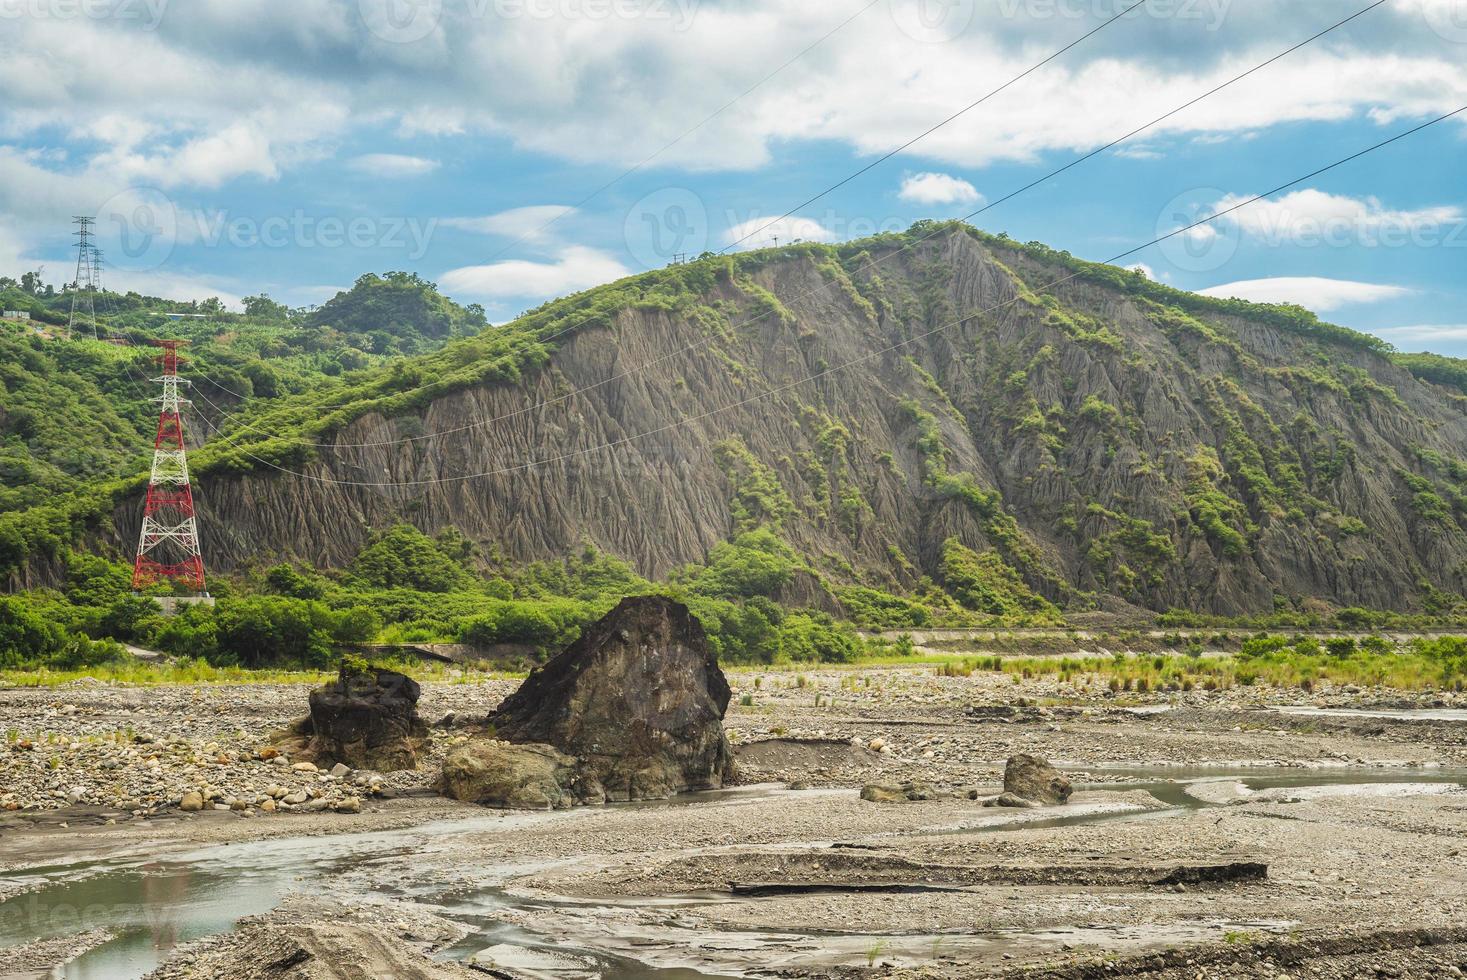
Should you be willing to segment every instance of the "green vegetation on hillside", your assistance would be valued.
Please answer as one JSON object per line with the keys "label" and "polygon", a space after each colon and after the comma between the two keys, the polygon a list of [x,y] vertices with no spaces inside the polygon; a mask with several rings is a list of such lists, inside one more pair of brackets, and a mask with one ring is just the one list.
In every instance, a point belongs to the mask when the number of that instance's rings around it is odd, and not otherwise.
{"label": "green vegetation on hillside", "polygon": [[[327,395],[364,370],[400,355],[433,349],[452,337],[478,332],[486,325],[481,308],[460,307],[438,293],[434,286],[410,274],[369,275],[317,311],[291,310],[263,295],[246,298],[243,314],[227,312],[219,301],[176,302],[135,294],[104,293],[95,298],[101,332],[116,343],[93,340],[90,324],[83,322],[72,342],[55,339],[66,324],[72,297],[29,273],[19,281],[0,277],[0,307],[32,313],[34,324],[0,324],[0,512],[14,512],[76,494],[83,510],[107,509],[100,499],[110,479],[134,477],[146,469],[156,419],[155,388],[148,380],[158,375],[152,339],[165,337],[187,341],[183,374],[194,384],[196,439],[231,424],[222,415],[247,414],[251,408],[311,392]],[[31,524],[67,525],[73,521],[64,513],[32,515]],[[0,529],[0,541],[30,537]]]}
{"label": "green vegetation on hillside", "polygon": [[[1320,405],[1351,421],[1382,410],[1416,425],[1422,393],[1382,357],[1431,382],[1467,390],[1467,366],[1435,355],[1401,355],[1379,339],[1325,323],[1303,310],[1197,297],[1123,270],[959,225],[922,222],[903,234],[702,258],[557,300],[490,330],[479,307],[458,307],[414,274],[367,275],[316,311],[291,310],[264,295],[248,297],[241,315],[212,302],[181,304],[131,295],[106,297],[106,330],[134,346],[48,340],[7,325],[0,340],[0,574],[34,564],[68,570],[64,587],[18,598],[16,656],[55,664],[109,654],[108,636],[218,663],[321,665],[345,643],[459,641],[554,650],[625,594],[660,590],[689,602],[729,661],[848,660],[862,650],[852,628],[1050,624],[1114,598],[1156,610],[1180,601],[1179,564],[1201,553],[1232,570],[1265,556],[1270,533],[1339,546],[1340,561],[1357,561],[1370,527],[1344,512],[1330,485],[1361,468],[1347,422],[1312,420]],[[520,567],[479,555],[452,531],[432,538],[406,524],[378,529],[348,567],[324,572],[280,566],[220,581],[221,604],[164,621],[107,575],[74,582],[80,545],[140,483],[153,421],[149,338],[184,336],[205,428],[226,434],[190,456],[200,480],[309,463],[317,447],[363,416],[381,416],[403,436],[422,432],[421,412],[437,398],[478,385],[514,383],[547,367],[555,350],[580,333],[588,344],[614,341],[628,310],[647,312],[708,341],[736,387],[788,389],[784,367],[765,373],[747,351],[761,327],[741,324],[753,315],[789,327],[788,379],[825,368],[819,324],[755,279],[770,264],[808,258],[836,296],[859,311],[856,329],[890,343],[927,336],[954,318],[953,270],[918,243],[932,235],[972,236],[1014,283],[1016,325],[964,310],[965,330],[932,339],[933,353],[906,346],[890,381],[890,418],[857,425],[815,395],[790,416],[801,450],[755,453],[765,439],[730,437],[713,446],[729,492],[730,537],[663,582],[645,581],[623,562],[592,552]],[[1422,447],[1393,474],[1414,531],[1445,535],[1467,525],[1467,465]],[[911,505],[938,528],[930,538],[880,541],[895,570],[876,574],[849,558],[903,475],[896,456],[916,454],[922,490]],[[1146,407],[1132,389],[1153,353],[1139,341],[1157,340],[1197,388],[1180,399],[1159,384],[1147,393],[1167,418],[1205,417],[1204,433],[1171,444],[1166,433],[1143,433]],[[43,324],[63,323],[70,298],[33,278],[0,284],[5,307],[31,310]],[[1159,335],[1086,309],[1080,287],[1104,286]],[[1289,362],[1262,364],[1246,341],[1257,324],[1288,333]],[[1413,570],[1422,609],[1450,614],[1461,600]],[[1025,470],[1016,477],[986,455],[981,465],[963,463],[987,434]],[[1294,420],[1269,415],[1277,406],[1235,376],[1286,391]],[[911,445],[883,445],[881,421],[911,434]],[[61,629],[39,639],[23,612]],[[162,321],[163,312],[203,312],[207,320]],[[1072,478],[1068,465],[1098,474],[1092,487]],[[809,529],[844,536],[826,549]],[[1027,495],[1028,480],[1046,484],[1047,496]]]}

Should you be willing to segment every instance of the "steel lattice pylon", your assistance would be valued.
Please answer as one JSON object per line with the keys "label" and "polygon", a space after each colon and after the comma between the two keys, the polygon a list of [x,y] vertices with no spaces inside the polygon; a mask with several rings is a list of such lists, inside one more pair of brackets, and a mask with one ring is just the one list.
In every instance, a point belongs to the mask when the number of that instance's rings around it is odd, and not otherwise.
{"label": "steel lattice pylon", "polygon": [[72,235],[78,239],[78,255],[76,277],[72,285],[72,303],[67,328],[67,339],[71,339],[78,322],[78,314],[83,311],[88,315],[94,339],[100,337],[96,313],[96,295],[100,290],[101,255],[94,245],[94,229],[96,218],[88,216],[77,216],[72,221],[80,229]]}
{"label": "steel lattice pylon", "polygon": [[153,380],[163,386],[163,394],[154,400],[161,403],[150,482],[148,488],[133,577],[133,589],[140,589],[165,579],[203,595],[207,593],[185,447],[181,407],[189,401],[180,396],[179,388],[190,383],[177,376],[179,341],[154,341],[165,351],[158,359],[163,367],[163,375]]}

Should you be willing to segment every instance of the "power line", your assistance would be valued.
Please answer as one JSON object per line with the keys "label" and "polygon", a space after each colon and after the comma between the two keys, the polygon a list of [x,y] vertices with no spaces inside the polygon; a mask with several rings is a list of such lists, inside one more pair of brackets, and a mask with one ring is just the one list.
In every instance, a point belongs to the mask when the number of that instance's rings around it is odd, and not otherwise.
{"label": "power line", "polygon": [[[985,314],[1019,303],[1021,296],[1016,297],[968,314],[881,349],[869,352],[795,381],[783,384],[724,406],[609,442],[540,460],[530,461],[513,466],[466,475],[409,481],[356,481],[331,479],[289,469],[241,450],[247,457],[271,469],[322,484],[374,488],[391,488],[436,485],[512,474],[611,449],[718,415],[800,386],[892,352]],[[1220,219],[1447,120],[1467,112],[1465,105],[1230,207],[1111,257],[1100,264],[1112,264],[1173,238]],[[1077,271],[1038,287],[1038,291],[1050,290],[1074,280],[1083,273]]]}
{"label": "power line", "polygon": [[[1020,195],[1148,130],[1317,40],[1384,4],[1389,0],[1377,0],[1368,6],[1238,75],[1122,136],[1079,157],[1039,178],[984,205],[956,220],[970,220]],[[353,443],[318,442],[304,439],[286,439],[291,444],[312,448],[349,449],[415,443],[502,422],[560,402],[630,376],[665,360],[706,346],[709,341],[701,341],[667,353],[610,377],[505,414],[432,433],[395,439]],[[905,251],[915,248],[941,232],[937,229],[895,251],[887,253],[871,263],[877,265]],[[224,420],[232,423],[241,422],[243,431],[254,431],[271,438],[282,438],[227,413]],[[773,310],[765,310],[730,326],[736,331],[770,316]],[[806,299],[830,289],[832,284],[823,280],[819,285],[796,298]],[[572,325],[544,338],[536,338],[535,343],[547,343],[580,325]],[[379,397],[395,397],[431,388],[435,385],[423,385],[416,388],[391,393]],[[245,397],[203,376],[218,388],[241,399]]]}
{"label": "power line", "polygon": [[[801,208],[870,170],[885,160],[907,148],[974,108],[980,105],[1061,56],[1134,10],[1146,4],[1150,0],[1139,0],[1088,32],[1072,41],[958,112],[941,121],[889,153],[845,178],[795,209]],[[716,116],[832,35],[881,0],[873,0],[850,17],[744,93],[727,103],[708,118],[680,136],[669,145],[596,191],[580,203],[584,203],[647,163]],[[491,256],[491,260],[502,255],[515,245],[536,234],[563,216],[563,212]],[[573,330],[592,318],[588,317],[535,341],[539,343],[548,343]],[[245,397],[238,393],[216,385],[236,397]],[[425,390],[433,385],[425,385],[409,391]],[[726,253],[736,242],[720,251]],[[749,235],[765,229],[767,224]]]}
{"label": "power line", "polygon": [[1145,5],[1149,0],[1137,0],[1137,2],[1123,9],[1093,29],[1003,84],[912,138],[781,215],[752,230],[720,250],[722,254],[795,214],[799,211],[866,173],[989,100],[1123,18],[1133,11]]}

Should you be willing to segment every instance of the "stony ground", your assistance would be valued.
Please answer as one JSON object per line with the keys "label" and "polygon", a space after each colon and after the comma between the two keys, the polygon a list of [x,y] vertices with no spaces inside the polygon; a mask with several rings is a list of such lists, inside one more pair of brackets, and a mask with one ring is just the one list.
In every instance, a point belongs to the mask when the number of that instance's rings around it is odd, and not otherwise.
{"label": "stony ground", "polygon": [[[1304,977],[1451,976],[1467,962],[1467,939],[1453,931],[1467,914],[1467,794],[1440,774],[1467,765],[1467,722],[1285,715],[1281,705],[1465,708],[1467,700],[1378,690],[1192,692],[1134,700],[995,674],[949,677],[917,668],[732,674],[735,696],[727,723],[746,784],[773,784],[672,805],[642,804],[501,819],[432,795],[437,765],[462,720],[482,716],[514,683],[427,685],[420,709],[435,731],[429,759],[417,773],[323,772],[270,754],[270,735],[304,712],[303,687],[119,689],[87,684],[56,690],[0,690],[0,809],[0,899],[45,884],[22,869],[98,858],[161,857],[192,845],[320,836],[324,854],[343,833],[438,824],[419,846],[394,846],[343,863],[283,911],[252,919],[236,934],[184,948],[158,976],[352,976],[363,970],[427,977],[465,975],[428,955],[465,927],[461,904],[497,896],[475,915],[624,962],[726,975],[953,977]],[[1065,808],[1005,812],[966,798],[884,805],[858,799],[863,782],[912,780],[997,791],[1005,758],[1034,752],[1070,769],[1081,789]],[[0,977],[59,960],[106,937],[91,932],[0,951]],[[478,966],[505,976],[586,976],[514,966],[528,952],[499,944]],[[1298,783],[1252,789],[1231,776],[1181,783],[1228,765],[1299,778]],[[1267,878],[1205,881],[1205,869],[1266,863]],[[387,902],[359,921],[322,908],[356,905],[365,894]],[[262,958],[293,965],[261,973]]]}

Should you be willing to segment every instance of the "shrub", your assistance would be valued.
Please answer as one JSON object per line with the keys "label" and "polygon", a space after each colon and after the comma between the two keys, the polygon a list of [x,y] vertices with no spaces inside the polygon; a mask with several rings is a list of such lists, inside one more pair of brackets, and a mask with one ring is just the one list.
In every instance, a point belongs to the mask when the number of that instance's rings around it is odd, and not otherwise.
{"label": "shrub", "polygon": [[0,596],[0,666],[19,666],[27,662],[42,660],[62,652],[67,648],[68,638],[62,628],[38,615],[27,600],[19,597]]}
{"label": "shrub", "polygon": [[796,661],[834,663],[846,663],[855,660],[860,655],[860,642],[848,626],[837,625],[826,615],[811,612],[791,614],[785,618],[779,629],[779,646],[781,658]]}
{"label": "shrub", "polygon": [[272,592],[279,595],[303,599],[321,599],[325,593],[325,585],[319,576],[304,574],[288,564],[281,564],[268,569],[265,578],[267,588]]}
{"label": "shrub", "polygon": [[331,636],[337,620],[323,603],[314,601],[272,596],[254,596],[247,598],[220,602],[215,611],[215,653],[211,659],[227,664],[236,663],[249,667],[259,667],[285,664],[322,668],[329,666]]}
{"label": "shrub", "polygon": [[594,618],[584,605],[567,600],[527,601],[487,600],[481,614],[458,621],[455,632],[462,642],[480,645],[504,643],[520,643],[541,647],[570,642],[579,634],[580,627]]}
{"label": "shrub", "polygon": [[689,589],[699,594],[723,598],[772,597],[793,578],[795,572],[805,567],[793,550],[772,531],[762,528],[737,535],[733,542],[721,542],[711,550],[706,568],[684,572]]}
{"label": "shrub", "polygon": [[411,525],[399,524],[375,536],[358,554],[352,565],[352,571],[364,583],[382,588],[402,587],[427,592],[443,593],[469,585],[473,579],[464,568],[441,550],[438,544]]}

